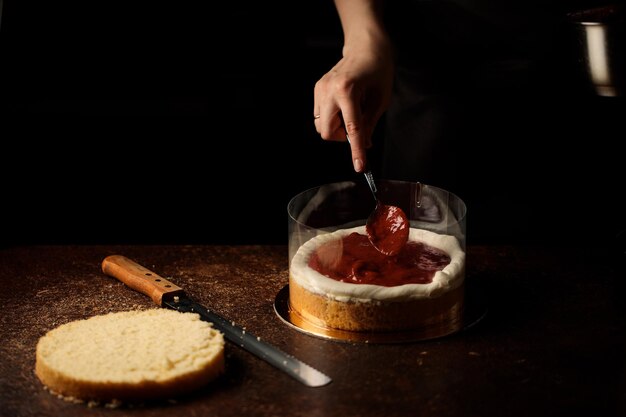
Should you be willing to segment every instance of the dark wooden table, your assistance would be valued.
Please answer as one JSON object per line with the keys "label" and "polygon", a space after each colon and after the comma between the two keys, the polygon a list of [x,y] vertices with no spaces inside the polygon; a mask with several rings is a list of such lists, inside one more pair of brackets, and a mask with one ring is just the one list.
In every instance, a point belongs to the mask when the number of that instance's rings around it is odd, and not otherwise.
{"label": "dark wooden table", "polygon": [[[477,325],[454,335],[434,340],[400,344],[372,344],[337,342],[306,335],[285,325],[273,311],[275,296],[288,281],[288,263],[286,246],[25,246],[0,249],[0,416],[172,416],[507,416],[626,415],[626,362],[624,258],[611,249],[492,246],[480,246],[468,248],[468,284],[481,289],[487,301],[488,313]],[[177,400],[111,410],[64,402],[44,390],[34,374],[34,350],[39,337],[62,323],[108,312],[155,307],[149,299],[100,272],[103,257],[116,253],[125,255],[179,284],[193,297],[270,342],[330,375],[334,382],[322,388],[308,388],[231,343],[227,343],[227,371],[220,379],[198,392]]]}

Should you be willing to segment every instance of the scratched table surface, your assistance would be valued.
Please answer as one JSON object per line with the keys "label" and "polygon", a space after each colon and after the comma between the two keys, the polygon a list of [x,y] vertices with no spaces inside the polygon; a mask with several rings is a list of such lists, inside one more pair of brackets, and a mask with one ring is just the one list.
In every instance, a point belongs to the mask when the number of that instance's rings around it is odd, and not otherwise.
{"label": "scratched table surface", "polygon": [[[306,334],[285,325],[273,309],[277,293],[288,283],[287,246],[17,246],[0,248],[0,416],[210,416],[487,416],[626,415],[626,356],[624,258],[608,248],[570,248],[527,246],[472,246],[468,247],[467,285],[478,290],[487,313],[478,323],[456,334],[432,340],[407,343],[377,344],[328,340]],[[36,343],[46,332],[66,322],[115,311],[158,308],[151,300],[101,272],[101,261],[110,254],[124,254],[184,288],[190,296],[271,343],[328,374],[334,380],[327,386],[310,389],[230,342],[226,343],[226,372],[214,382],[187,396],[139,404],[125,404],[115,409],[65,402],[45,390],[34,373]]]}

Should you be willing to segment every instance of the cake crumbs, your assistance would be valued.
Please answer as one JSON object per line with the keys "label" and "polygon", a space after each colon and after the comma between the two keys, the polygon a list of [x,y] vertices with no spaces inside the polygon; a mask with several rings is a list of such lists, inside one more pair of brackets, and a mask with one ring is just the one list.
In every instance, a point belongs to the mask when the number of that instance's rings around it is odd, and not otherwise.
{"label": "cake crumbs", "polygon": [[114,399],[111,402],[103,404],[105,408],[113,409],[120,408],[118,407],[122,406],[122,402],[120,400]]}
{"label": "cake crumbs", "polygon": [[95,400],[88,400],[88,401],[74,397],[75,396],[64,395],[55,391],[44,385],[44,390],[55,396],[59,399],[73,404],[86,404],[87,407],[90,408],[102,407],[110,409],[115,409],[120,407],[124,404],[120,400],[114,399],[109,402],[103,402]]}
{"label": "cake crumbs", "polygon": [[[67,396],[56,392],[44,385],[44,390],[55,396],[59,399],[70,403],[77,404],[85,404],[89,408],[97,408],[99,407],[109,409],[116,409],[124,406],[126,408],[132,408],[141,407],[145,405],[143,402],[133,402],[125,403],[118,399],[113,399],[109,401],[91,400],[85,400],[81,399],[71,396]],[[174,399],[169,399],[168,403],[173,405],[179,403]]]}
{"label": "cake crumbs", "polygon": [[71,396],[65,396],[61,394],[56,394],[56,397],[61,400],[75,404],[80,404],[84,403],[84,401],[75,397]]}
{"label": "cake crumbs", "polygon": [[75,397],[71,396],[65,396],[51,389],[47,386],[43,385],[44,390],[55,396],[59,399],[68,402],[76,404],[84,403],[84,401]]}

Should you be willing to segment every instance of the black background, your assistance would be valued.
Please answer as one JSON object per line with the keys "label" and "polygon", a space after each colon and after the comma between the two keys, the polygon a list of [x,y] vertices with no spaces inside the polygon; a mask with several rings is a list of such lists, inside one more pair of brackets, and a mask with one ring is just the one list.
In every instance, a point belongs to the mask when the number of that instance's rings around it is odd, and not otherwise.
{"label": "black background", "polygon": [[[287,204],[295,194],[322,183],[363,179],[352,171],[348,145],[321,141],[312,123],[313,84],[340,56],[341,40],[339,23],[330,1],[236,3],[227,7],[183,1],[174,5],[155,2],[98,3],[67,0],[53,2],[5,0],[2,21],[2,122],[1,126],[2,244],[75,243],[226,243],[287,243]],[[468,203],[468,243],[556,241],[577,244],[588,239],[613,239],[624,227],[622,198],[623,184],[621,141],[625,136],[623,99],[589,95],[571,55],[571,40],[565,32],[555,51],[555,66],[546,72],[545,95],[503,103],[501,113],[532,110],[526,126],[498,126],[498,114],[492,116],[491,131],[501,131],[501,141],[494,136],[475,151],[493,153],[492,164],[465,164],[481,178],[452,190]],[[377,142],[370,153],[376,173],[381,144]],[[481,110],[468,108],[468,120],[477,120]],[[581,7],[573,3],[562,9]]]}

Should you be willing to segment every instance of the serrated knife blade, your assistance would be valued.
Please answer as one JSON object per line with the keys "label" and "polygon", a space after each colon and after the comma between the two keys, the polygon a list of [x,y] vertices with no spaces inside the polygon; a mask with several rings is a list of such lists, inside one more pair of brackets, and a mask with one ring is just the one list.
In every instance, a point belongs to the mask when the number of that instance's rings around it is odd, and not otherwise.
{"label": "serrated knife blade", "polygon": [[199,314],[203,320],[213,323],[214,328],[221,331],[226,339],[272,365],[302,383],[310,387],[320,387],[329,384],[332,380],[328,376],[291,355],[264,341],[264,340],[191,299],[185,294],[184,290],[156,273],[122,255],[112,255],[105,258],[102,263],[102,271],[106,274],[119,280],[131,288],[148,296],[159,306],[173,309],[182,312],[193,312]]}

